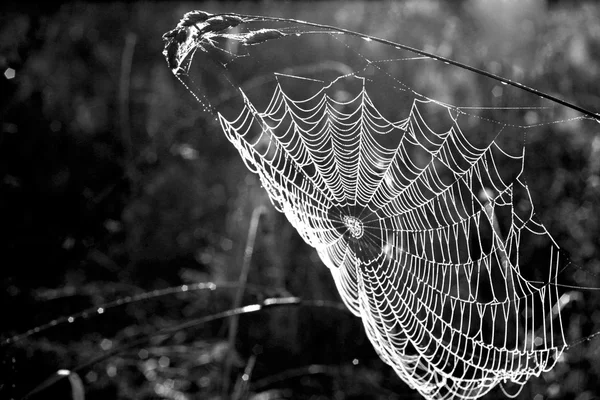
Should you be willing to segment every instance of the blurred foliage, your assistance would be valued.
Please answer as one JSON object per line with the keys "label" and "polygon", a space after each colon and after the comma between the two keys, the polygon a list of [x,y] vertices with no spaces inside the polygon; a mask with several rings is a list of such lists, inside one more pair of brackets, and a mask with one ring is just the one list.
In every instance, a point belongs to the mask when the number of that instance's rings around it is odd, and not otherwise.
{"label": "blurred foliage", "polygon": [[[204,120],[191,97],[172,76],[162,56],[162,34],[173,27],[184,13],[195,8],[284,16],[330,24],[391,39],[506,76],[596,111],[600,109],[598,85],[600,70],[600,8],[588,4],[550,9],[540,0],[503,8],[491,1],[470,1],[451,7],[433,1],[386,3],[276,3],[180,5],[141,3],[88,4],[76,3],[47,8],[15,7],[0,16],[0,194],[2,267],[0,271],[0,333],[4,338],[87,308],[182,283],[237,281],[252,210],[269,202],[256,177],[250,174],[214,122]],[[11,346],[0,347],[0,398],[19,398],[60,369],[79,369],[89,399],[220,398],[224,360],[229,351],[225,321],[204,324],[169,335],[156,335],[157,330],[231,308],[234,290],[185,292],[137,302],[32,335]],[[298,307],[251,314],[241,318],[234,362],[232,393],[259,399],[419,398],[373,352],[358,319],[337,310]],[[540,176],[536,201],[550,231],[576,262],[564,278],[572,284],[600,287],[600,217],[600,138],[597,132],[579,132],[575,126],[532,143],[533,150],[560,162],[535,164]],[[246,292],[245,305],[267,296],[296,295],[309,299],[338,300],[337,291],[327,270],[282,217],[270,209],[262,219],[248,282],[262,288]],[[590,399],[599,395],[600,366],[599,336],[570,349],[554,370],[528,383],[519,398]],[[586,292],[567,312],[569,340],[575,341],[600,330],[599,299]],[[432,80],[458,104],[475,94],[477,87]],[[69,386],[64,379],[31,398],[68,398]],[[4,79],[9,68],[15,72],[14,79]],[[241,377],[251,371],[249,384]],[[127,347],[140,337],[140,345]]]}

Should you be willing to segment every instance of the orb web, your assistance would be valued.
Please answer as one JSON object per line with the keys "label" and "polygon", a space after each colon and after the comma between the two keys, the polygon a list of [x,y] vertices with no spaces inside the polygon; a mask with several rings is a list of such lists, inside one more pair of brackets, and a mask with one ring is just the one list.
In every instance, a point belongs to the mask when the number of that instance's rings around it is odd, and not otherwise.
{"label": "orb web", "polygon": [[[553,103],[519,94],[507,99],[515,104],[497,103],[498,87],[508,93],[510,89],[490,82],[490,101],[475,92],[473,105],[450,105],[443,88],[419,83],[439,75],[465,79],[463,72],[434,58],[419,56],[388,43],[373,43],[372,38],[334,28],[296,21],[224,14],[190,13],[168,34],[165,54],[175,74],[216,118],[228,140],[234,145],[250,171],[258,175],[275,208],[282,212],[330,270],[345,305],[362,320],[368,336],[380,357],[411,387],[428,399],[476,399],[500,383],[510,382],[519,385],[553,367],[566,347],[557,277],[562,265],[560,249],[537,217],[525,175],[526,163],[526,137],[557,123]],[[299,65],[295,54],[325,44],[342,50],[330,52],[331,60]],[[521,260],[529,245],[540,249],[542,267],[534,271]],[[193,77],[190,71],[193,58],[197,58],[204,75]],[[274,60],[272,55],[293,52],[287,60]],[[232,89],[233,95],[227,95],[214,81]],[[586,117],[575,117],[571,121],[586,122]],[[210,77],[218,69],[218,80]]]}

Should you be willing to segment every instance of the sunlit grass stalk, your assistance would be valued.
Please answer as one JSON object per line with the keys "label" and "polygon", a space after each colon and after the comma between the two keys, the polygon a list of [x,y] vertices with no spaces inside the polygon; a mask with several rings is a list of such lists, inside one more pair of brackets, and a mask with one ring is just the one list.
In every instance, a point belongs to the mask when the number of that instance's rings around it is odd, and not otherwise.
{"label": "sunlit grass stalk", "polygon": [[506,278],[505,280],[506,284],[506,294],[507,298],[515,296],[514,277],[513,278],[512,268],[505,246],[506,246],[504,238],[501,231],[499,222],[495,213],[491,198],[489,196],[487,190],[483,190],[483,195],[485,203],[484,208],[486,214],[490,222],[494,234],[497,238],[498,244],[497,252],[503,272]]}
{"label": "sunlit grass stalk", "polygon": [[131,130],[129,116],[130,80],[133,55],[137,39],[136,33],[129,32],[126,37],[121,60],[121,68],[119,86],[119,119],[120,127],[123,143],[128,159],[131,161],[133,157],[133,146],[131,134]]}
{"label": "sunlit grass stalk", "polygon": [[[135,295],[123,297],[113,301],[107,302],[99,306],[93,306],[69,315],[60,317],[43,324],[37,326],[19,334],[0,340],[0,347],[15,344],[29,337],[46,331],[49,329],[76,322],[82,319],[86,319],[106,313],[113,308],[120,307],[134,303],[175,294],[207,290],[212,291],[219,289],[236,289],[240,286],[239,282],[221,282],[217,284],[213,282],[200,282],[193,284],[184,284],[145,292]],[[252,284],[244,283],[245,290],[250,290],[254,293],[260,295],[265,292],[268,288]]]}
{"label": "sunlit grass stalk", "polygon": [[[265,207],[261,205],[253,210],[248,231],[248,235],[244,253],[242,266],[239,279],[238,281],[239,285],[236,292],[233,305],[234,309],[240,307],[243,299],[244,290],[246,285],[258,229],[260,217],[265,211]],[[227,398],[229,392],[230,382],[230,376],[235,348],[235,341],[237,334],[239,319],[238,315],[234,315],[229,321],[228,340],[228,355],[226,356],[223,374],[223,383],[222,390],[223,398]]]}
{"label": "sunlit grass stalk", "polygon": [[[96,357],[88,361],[68,370],[60,370],[39,384],[25,395],[21,400],[26,400],[32,396],[50,387],[61,380],[67,377],[124,352],[128,350],[145,344],[161,336],[161,340],[166,340],[172,337],[178,332],[203,325],[212,322],[228,318],[237,317],[240,315],[254,313],[269,308],[295,306],[304,306],[322,308],[330,308],[345,312],[349,312],[347,308],[341,303],[324,300],[303,300],[298,297],[284,297],[282,298],[267,298],[261,302],[220,312],[206,316],[190,320],[172,327],[163,328],[152,334],[144,334],[143,336],[133,339],[128,343],[115,347]],[[68,371],[69,373],[62,373],[59,371]]]}
{"label": "sunlit grass stalk", "polygon": [[255,364],[256,364],[257,354],[252,354],[249,359],[247,363],[243,373],[238,379],[236,383],[232,397],[231,396],[232,400],[237,400],[245,398],[245,396],[249,389],[249,384]]}

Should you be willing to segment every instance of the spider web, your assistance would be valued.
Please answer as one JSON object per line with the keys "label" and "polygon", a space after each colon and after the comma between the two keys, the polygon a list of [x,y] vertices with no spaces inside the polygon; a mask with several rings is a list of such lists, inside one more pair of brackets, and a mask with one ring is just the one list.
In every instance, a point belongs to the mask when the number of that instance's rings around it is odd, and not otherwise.
{"label": "spider web", "polygon": [[[275,208],[282,212],[330,270],[344,303],[361,320],[377,353],[407,384],[429,399],[476,399],[500,383],[511,382],[519,385],[553,367],[566,347],[561,316],[562,300],[557,278],[564,265],[560,249],[535,214],[532,195],[525,177],[527,135],[535,136],[559,123],[583,123],[591,119],[577,116],[567,121],[556,104],[415,52],[353,33],[297,21],[197,12],[187,14],[177,27],[165,35],[167,60],[173,71],[217,121],[250,170],[258,175]],[[456,94],[448,93],[449,79],[471,83],[472,105],[450,105]],[[329,56],[326,61],[303,63],[318,47]],[[522,262],[532,258],[536,248],[536,268]],[[200,73],[191,73],[193,60]]]}

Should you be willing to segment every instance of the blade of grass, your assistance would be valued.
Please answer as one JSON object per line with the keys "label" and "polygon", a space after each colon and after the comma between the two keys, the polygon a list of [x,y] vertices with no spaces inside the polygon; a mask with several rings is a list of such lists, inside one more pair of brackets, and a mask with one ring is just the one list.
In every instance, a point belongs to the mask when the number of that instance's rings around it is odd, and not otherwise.
{"label": "blade of grass", "polygon": [[[96,364],[137,346],[148,343],[153,339],[162,336],[164,341],[172,337],[181,330],[199,326],[207,323],[244,314],[254,313],[265,309],[278,307],[293,306],[305,306],[321,308],[331,308],[350,313],[344,304],[325,300],[303,300],[298,297],[286,297],[284,298],[270,298],[266,299],[262,302],[220,312],[188,321],[175,326],[161,329],[151,335],[146,335],[134,339],[130,342],[121,346],[117,346],[101,355],[70,369],[70,373],[79,372]],[[56,373],[44,381],[26,394],[21,400],[25,400],[65,378],[67,376]]]}
{"label": "blade of grass", "polygon": [[[248,231],[248,234],[240,276],[238,281],[239,285],[236,292],[233,307],[235,309],[240,307],[243,299],[244,290],[246,285],[248,276],[259,224],[261,215],[266,211],[265,206],[259,206],[253,210]],[[232,365],[234,357],[235,347],[235,341],[237,334],[239,319],[239,315],[235,315],[229,320],[228,343],[228,354],[225,360],[223,376],[223,383],[222,392],[223,398],[227,398],[230,386],[230,377]]]}
{"label": "blade of grass", "polygon": [[257,356],[256,354],[252,354],[248,361],[243,374],[239,378],[234,389],[233,395],[230,397],[234,400],[239,400],[244,398],[249,388],[249,384],[254,367],[256,363]]}
{"label": "blade of grass", "polygon": [[[22,333],[0,340],[0,347],[13,344],[33,335],[43,332],[51,328],[74,322],[80,319],[84,319],[93,316],[103,314],[109,309],[134,303],[169,295],[180,293],[207,290],[238,288],[239,282],[224,282],[217,284],[210,282],[200,282],[193,284],[185,284],[162,289],[145,292],[136,295],[128,296],[96,306],[90,307],[79,312],[69,315],[57,318],[47,323],[37,326]],[[258,294],[264,293],[266,288],[256,285],[251,285],[244,283],[245,287]]]}
{"label": "blade of grass", "polygon": [[133,32],[129,32],[126,37],[121,60],[121,69],[119,87],[119,119],[123,145],[126,150],[128,160],[131,161],[133,157],[133,147],[129,117],[129,104],[130,82],[131,71],[133,55],[137,39],[137,35]]}

